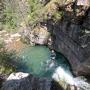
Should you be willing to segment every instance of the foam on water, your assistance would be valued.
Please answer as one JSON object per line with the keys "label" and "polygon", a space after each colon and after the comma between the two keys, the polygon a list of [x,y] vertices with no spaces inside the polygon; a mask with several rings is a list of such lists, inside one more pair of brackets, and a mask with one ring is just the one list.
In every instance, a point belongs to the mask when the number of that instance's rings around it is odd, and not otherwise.
{"label": "foam on water", "polygon": [[78,77],[74,78],[75,85],[81,89],[79,90],[90,90],[90,86],[89,82],[88,84],[86,80],[81,78],[82,77]]}
{"label": "foam on water", "polygon": [[80,89],[78,90],[90,90],[90,84],[86,82],[86,80],[79,77],[74,78],[76,77],[72,77],[74,76],[70,73],[72,72],[67,71],[63,68],[60,66],[55,70],[55,71],[53,75],[52,76],[53,79],[59,83],[62,87],[66,89],[67,85],[71,85],[72,87],[72,85],[77,87],[78,88]]}
{"label": "foam on water", "polygon": [[62,80],[71,85],[74,85],[74,81],[73,77],[70,72],[68,74],[62,67],[58,67],[55,71],[55,72],[52,77],[54,79],[59,82],[61,80]]}

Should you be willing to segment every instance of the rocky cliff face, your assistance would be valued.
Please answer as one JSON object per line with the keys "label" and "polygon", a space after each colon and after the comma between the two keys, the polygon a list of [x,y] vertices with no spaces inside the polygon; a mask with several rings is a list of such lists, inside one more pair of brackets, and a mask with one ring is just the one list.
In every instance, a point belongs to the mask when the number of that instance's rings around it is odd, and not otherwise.
{"label": "rocky cliff face", "polygon": [[[48,28],[51,30],[52,36],[53,45],[52,43],[53,50],[54,49],[59,52],[63,54],[69,61],[73,70],[74,74],[77,75],[90,75],[90,9],[89,5],[90,7],[89,1],[88,4],[87,6],[86,1],[87,1],[89,0],[82,1],[78,0],[78,4],[77,2],[71,3],[67,5],[62,8],[63,7],[59,7],[59,10],[63,11],[63,15],[60,21],[59,19],[57,23],[52,22],[54,21],[52,20],[47,22],[48,24],[47,23]],[[83,5],[82,3],[83,2]],[[84,3],[85,2],[85,5]]]}

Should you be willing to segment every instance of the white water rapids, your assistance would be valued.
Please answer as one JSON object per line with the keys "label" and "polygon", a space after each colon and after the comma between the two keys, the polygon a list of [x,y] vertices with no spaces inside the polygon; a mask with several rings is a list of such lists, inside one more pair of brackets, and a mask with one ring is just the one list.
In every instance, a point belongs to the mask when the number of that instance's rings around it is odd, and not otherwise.
{"label": "white water rapids", "polygon": [[[82,77],[73,77],[73,74],[72,76],[71,72],[68,71],[68,72],[60,66],[58,67],[57,68],[54,73],[52,77],[55,81],[57,81],[65,90],[69,84],[71,86],[76,86],[77,88],[77,90],[90,90],[90,84],[85,81],[87,80],[80,78]],[[74,90],[76,89],[72,89],[70,90]]]}

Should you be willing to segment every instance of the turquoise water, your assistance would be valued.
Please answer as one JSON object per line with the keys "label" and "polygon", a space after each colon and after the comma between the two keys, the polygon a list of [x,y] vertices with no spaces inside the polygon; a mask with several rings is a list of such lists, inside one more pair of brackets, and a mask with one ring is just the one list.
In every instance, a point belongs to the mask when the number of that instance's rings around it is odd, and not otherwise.
{"label": "turquoise water", "polygon": [[[60,82],[64,81],[63,84],[64,86],[66,83],[70,83],[72,84],[75,79],[75,77],[74,79],[70,71],[70,66],[68,62],[67,62],[68,60],[61,54],[57,52],[54,53],[56,53],[56,57],[53,61],[51,58],[51,52],[48,47],[44,46],[38,46],[30,47],[29,45],[25,45],[19,52],[18,54],[19,60],[18,58],[19,62],[18,60],[19,63],[17,69],[20,72],[30,73],[36,76],[42,77],[46,77],[50,79],[52,79],[52,78],[56,81],[61,80]],[[90,90],[90,85],[86,82],[83,80],[78,79],[80,78],[76,78],[76,80],[75,84],[76,82],[75,86],[77,84],[78,87],[85,88],[82,90]],[[85,89],[88,87],[89,85],[89,89]],[[58,77],[58,80],[57,79]]]}
{"label": "turquoise water", "polygon": [[48,47],[44,46],[35,46],[31,47],[27,45],[21,49],[18,55],[21,59],[21,62],[18,67],[17,70],[20,71],[28,73],[31,73],[37,76],[44,77],[51,77],[51,76],[55,69],[59,66],[61,66],[65,68],[69,68],[68,65],[67,60],[63,57],[65,56],[60,55],[62,54],[56,53],[56,59],[53,61],[51,61],[50,56],[51,56],[51,52]]}

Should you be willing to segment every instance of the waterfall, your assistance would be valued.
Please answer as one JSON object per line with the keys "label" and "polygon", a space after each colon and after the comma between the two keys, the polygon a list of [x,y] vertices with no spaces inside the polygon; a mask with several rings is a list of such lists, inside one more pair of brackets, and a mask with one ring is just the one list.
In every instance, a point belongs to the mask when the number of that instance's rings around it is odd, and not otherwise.
{"label": "waterfall", "polygon": [[[78,88],[77,90],[90,90],[90,84],[88,84],[85,79],[83,79],[81,77],[74,77],[70,71],[67,71],[63,68],[60,66],[56,68],[56,70],[55,70],[54,74],[52,75],[52,78],[56,81],[66,90],[69,84],[70,86],[75,86],[76,88]],[[69,89],[72,90],[72,89]],[[74,89],[73,89],[74,90]],[[76,89],[75,90],[76,90]]]}
{"label": "waterfall", "polygon": [[79,90],[90,90],[90,84],[86,82],[88,81],[85,80],[85,78],[77,77],[75,79],[74,77],[75,85],[81,89]]}
{"label": "waterfall", "polygon": [[59,67],[57,67],[53,75],[52,74],[52,78],[56,81],[65,89],[66,89],[68,84],[70,85],[74,85],[74,80],[72,74],[70,72],[66,72],[60,65]]}

